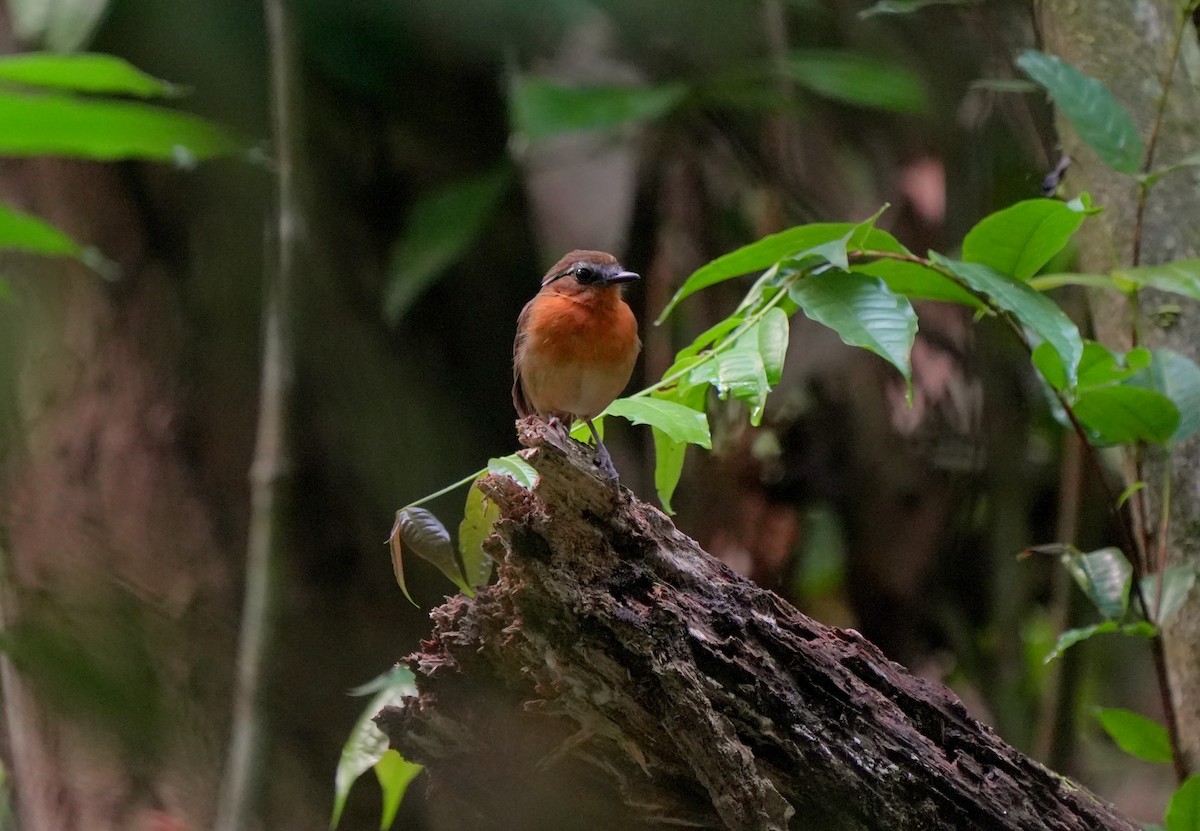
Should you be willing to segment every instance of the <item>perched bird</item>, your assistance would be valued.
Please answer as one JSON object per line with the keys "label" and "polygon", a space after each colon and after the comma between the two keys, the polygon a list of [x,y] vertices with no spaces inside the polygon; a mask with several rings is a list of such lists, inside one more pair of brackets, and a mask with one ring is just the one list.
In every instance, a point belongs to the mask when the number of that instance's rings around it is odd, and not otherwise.
{"label": "perched bird", "polygon": [[569,429],[575,419],[581,419],[589,427],[597,447],[597,463],[611,479],[618,475],[592,421],[624,390],[630,378],[640,347],[636,319],[621,295],[621,284],[640,278],[638,274],[624,270],[612,255],[596,251],[576,250],[567,254],[552,267],[542,280],[540,292],[523,308],[518,321],[514,349],[513,403],[520,418],[536,414]]}

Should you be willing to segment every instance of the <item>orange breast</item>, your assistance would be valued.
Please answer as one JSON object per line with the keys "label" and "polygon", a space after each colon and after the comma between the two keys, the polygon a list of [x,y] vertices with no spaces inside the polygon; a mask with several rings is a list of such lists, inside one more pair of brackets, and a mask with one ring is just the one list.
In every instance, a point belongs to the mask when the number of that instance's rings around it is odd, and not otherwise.
{"label": "orange breast", "polygon": [[531,306],[525,329],[526,337],[518,359],[522,381],[531,405],[542,414],[593,418],[622,392],[629,381],[639,348],[636,319],[615,286],[605,290],[572,295],[549,293],[539,296]]}

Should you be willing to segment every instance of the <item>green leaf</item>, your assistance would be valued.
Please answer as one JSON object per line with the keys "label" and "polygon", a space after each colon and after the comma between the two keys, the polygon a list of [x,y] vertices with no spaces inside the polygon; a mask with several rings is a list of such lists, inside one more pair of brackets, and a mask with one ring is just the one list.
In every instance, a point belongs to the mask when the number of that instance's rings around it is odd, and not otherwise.
{"label": "green leaf", "polygon": [[1143,160],[1144,145],[1127,110],[1121,105],[1103,83],[1082,73],[1058,58],[1033,50],[1027,50],[1018,57],[1017,64],[1030,77],[1045,88],[1064,116],[1069,120],[1081,139],[1094,150],[1103,162],[1115,170],[1129,174],[1136,173]]}
{"label": "green leaf", "polygon": [[930,6],[947,5],[956,5],[961,6],[980,5],[983,0],[878,0],[873,5],[858,13],[858,18],[863,19],[878,15],[895,14],[908,14]]}
{"label": "green leaf", "polygon": [[1020,322],[1054,347],[1062,360],[1068,383],[1074,384],[1083,348],[1082,340],[1077,327],[1053,301],[1033,289],[1025,283],[999,273],[985,265],[951,260],[931,251],[931,259],[957,275],[972,289],[985,295],[997,306],[1012,313]]}
{"label": "green leaf", "polygon": [[1128,605],[1131,582],[1132,568],[1120,550],[1114,547],[1107,547],[1085,554],[1075,551],[1063,555],[1060,560],[1079,586],[1106,619],[1117,619],[1123,615]]}
{"label": "green leaf", "polygon": [[1167,175],[1196,166],[1200,166],[1200,151],[1195,151],[1171,164],[1148,172],[1142,179],[1145,187],[1150,188]]}
{"label": "green leaf", "polygon": [[0,156],[20,157],[37,156],[65,156],[106,161],[137,159],[172,161],[182,166],[190,166],[201,160],[245,153],[246,147],[223,128],[196,116],[142,103],[100,100],[54,95],[35,95],[0,91]]}
{"label": "green leaf", "polygon": [[760,321],[739,335],[734,348],[745,348],[756,349],[762,357],[768,385],[776,385],[780,380],[788,346],[790,327],[788,315],[777,307],[768,311]]}
{"label": "green leaf", "polygon": [[538,476],[537,471],[519,456],[514,454],[504,457],[488,459],[488,469],[489,473],[506,475],[519,483],[527,490],[532,488]]}
{"label": "green leaf", "polygon": [[688,385],[709,384],[715,388],[720,399],[726,400],[730,395],[747,403],[751,411],[751,423],[757,426],[761,421],[769,389],[762,357],[757,350],[739,348],[724,351],[697,365],[688,376]]}
{"label": "green leaf", "polygon": [[1143,266],[1118,270],[1112,275],[1118,280],[1124,280],[1139,288],[1150,288],[1187,297],[1200,301],[1200,258],[1199,259],[1178,260],[1158,265]]}
{"label": "green leaf", "polygon": [[[679,351],[676,357],[677,364],[683,359],[695,356],[706,350],[714,347],[722,341],[724,337],[743,323],[745,318],[736,313],[709,328],[696,337],[693,342]],[[670,369],[664,376],[671,374]]]}
{"label": "green leaf", "polygon": [[623,398],[613,401],[605,411],[604,415],[615,415],[626,419],[635,424],[647,424],[660,430],[673,440],[697,444],[707,449],[712,448],[708,422],[704,413],[674,401],[658,398],[636,398]]}
{"label": "green leaf", "polygon": [[652,428],[655,451],[655,470],[654,475],[656,491],[664,511],[670,515],[674,514],[671,500],[680,479],[686,455],[687,443],[675,440],[658,428]]}
{"label": "green leaf", "polygon": [[397,706],[401,704],[405,696],[416,696],[417,692],[411,671],[400,666],[392,670],[390,683],[370,700],[354,726],[343,748],[335,773],[335,798],[330,826],[335,829],[339,822],[352,785],[366,771],[376,765],[388,750],[387,738],[372,721],[375,715],[386,706]]}
{"label": "green leaf", "polygon": [[987,309],[983,303],[940,271],[915,262],[885,259],[854,265],[850,271],[880,278],[893,292],[915,300],[929,300],[958,303],[978,309]]}
{"label": "green leaf", "polygon": [[801,278],[790,285],[789,294],[809,318],[834,330],[846,344],[867,349],[884,358],[898,369],[907,382],[911,382],[910,353],[917,329],[916,313],[907,299],[892,292],[880,279],[860,274],[839,272],[827,272]]}
{"label": "green leaf", "polygon": [[80,256],[82,247],[74,240],[53,226],[36,217],[19,211],[7,205],[0,204],[0,249],[16,250],[47,255]]}
{"label": "green leaf", "polygon": [[516,80],[510,91],[510,114],[515,132],[530,142],[556,134],[584,130],[609,130],[626,124],[656,119],[665,115],[681,104],[689,92],[684,84],[669,84],[655,87],[635,86],[567,86],[543,78],[521,77]]}
{"label": "green leaf", "polygon": [[1166,812],[1165,823],[1166,831],[1200,831],[1200,773],[1191,776],[1180,785],[1172,796]]}
{"label": "green leaf", "polygon": [[424,766],[405,760],[395,749],[388,749],[373,766],[382,791],[381,831],[385,831],[392,826],[405,793],[410,783],[422,770]]}
{"label": "green leaf", "polygon": [[1089,431],[1094,442],[1107,445],[1132,443],[1142,441],[1158,444],[1168,444],[1180,423],[1180,412],[1168,397],[1154,390],[1131,385],[1094,388],[1081,391],[1076,398],[1073,408],[1078,419]]}
{"label": "green leaf", "polygon": [[512,175],[509,166],[502,166],[480,174],[459,179],[418,200],[414,205],[407,223],[391,252],[384,302],[384,318],[393,324],[404,316],[425,291],[454,264],[460,260],[485,229],[511,184]]}
{"label": "green leaf", "polygon": [[1099,708],[1095,713],[1104,729],[1122,751],[1144,761],[1164,763],[1171,763],[1173,758],[1170,742],[1166,728],[1157,722],[1126,709],[1118,708]]}
{"label": "green leaf", "polygon": [[[1145,575],[1140,582],[1142,595],[1149,607],[1146,611],[1146,616],[1159,626],[1167,622],[1181,609],[1196,581],[1196,568],[1190,564],[1168,567],[1161,576],[1157,573]],[[1162,591],[1161,603],[1159,599],[1159,587],[1161,581]]]}
{"label": "green leaf", "polygon": [[34,52],[0,57],[0,82],[81,92],[148,97],[175,96],[184,92],[179,87],[144,73],[123,59],[110,55],[91,53],[59,54]]}
{"label": "green leaf", "polygon": [[1054,273],[1035,276],[1028,281],[1029,286],[1039,291],[1046,291],[1070,285],[1101,289],[1123,291],[1116,281],[1109,275],[1074,274],[1070,273]]}
{"label": "green leaf", "polygon": [[1137,376],[1135,380],[1166,396],[1175,406],[1180,416],[1178,425],[1169,438],[1170,443],[1182,442],[1200,430],[1200,367],[1188,357],[1170,350],[1153,350],[1153,360],[1145,374]]}
{"label": "green leaf", "polygon": [[1067,203],[1052,199],[1032,199],[1020,202],[986,217],[969,231],[962,244],[962,259],[967,262],[979,263],[1021,280],[1029,279],[1066,246],[1087,216],[1082,202]]}
{"label": "green leaf", "polygon": [[487,498],[476,482],[471,486],[467,494],[463,517],[458,530],[458,544],[464,575],[469,585],[476,588],[486,585],[491,577],[493,566],[492,558],[484,551],[483,543],[491,533],[499,516],[499,508]]}
{"label": "green leaf", "polygon": [[398,511],[389,541],[392,553],[393,565],[397,580],[408,599],[412,601],[405,584],[403,575],[402,554],[405,548],[434,565],[467,595],[475,593],[465,579],[447,529],[430,511],[420,507],[406,507]]}
{"label": "green leaf", "polygon": [[861,106],[901,113],[919,113],[926,109],[925,91],[918,76],[906,67],[895,63],[882,61],[859,54],[833,49],[804,49],[793,51],[783,64],[783,70],[789,77],[810,90],[822,96]]}
{"label": "green leaf", "polygon": [[655,323],[661,324],[683,299],[700,290],[740,275],[768,268],[786,258],[798,255],[827,243],[849,237],[847,245],[848,250],[875,250],[908,253],[891,235],[860,223],[819,223],[799,226],[769,236],[717,258],[694,272],[677,291]]}
{"label": "green leaf", "polygon": [[1120,624],[1114,620],[1107,620],[1101,623],[1089,626],[1065,631],[1058,639],[1053,649],[1043,660],[1048,663],[1060,657],[1067,649],[1096,635],[1114,633],[1118,633],[1135,637],[1152,638],[1157,634],[1157,629],[1147,621],[1140,621],[1129,624]]}
{"label": "green leaf", "polygon": [[[1145,369],[1152,362],[1152,352],[1143,348],[1136,348],[1126,355],[1113,352],[1098,342],[1085,339],[1083,353],[1078,367],[1076,388],[1080,391],[1117,384],[1126,381]],[[1069,392],[1066,382],[1065,370],[1058,354],[1048,342],[1042,342],[1033,352],[1033,362],[1052,386],[1060,391]]]}

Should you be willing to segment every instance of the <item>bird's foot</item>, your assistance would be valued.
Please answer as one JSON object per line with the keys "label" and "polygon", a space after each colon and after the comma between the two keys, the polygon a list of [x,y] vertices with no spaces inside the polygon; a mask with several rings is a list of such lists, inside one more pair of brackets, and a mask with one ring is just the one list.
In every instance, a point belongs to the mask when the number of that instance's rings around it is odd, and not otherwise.
{"label": "bird's foot", "polygon": [[619,476],[612,461],[611,456],[602,442],[597,444],[597,453],[594,463],[602,474],[611,480],[617,480]]}

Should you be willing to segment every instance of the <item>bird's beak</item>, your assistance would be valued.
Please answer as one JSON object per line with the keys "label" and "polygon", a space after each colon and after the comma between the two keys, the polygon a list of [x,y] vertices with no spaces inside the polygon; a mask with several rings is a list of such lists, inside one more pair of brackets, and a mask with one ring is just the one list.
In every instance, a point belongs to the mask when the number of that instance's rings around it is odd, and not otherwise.
{"label": "bird's beak", "polygon": [[627,271],[622,271],[608,278],[605,282],[609,284],[615,284],[624,283],[640,279],[640,275],[636,273]]}

